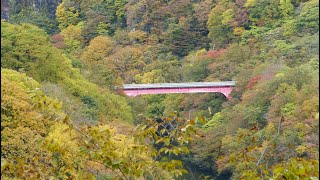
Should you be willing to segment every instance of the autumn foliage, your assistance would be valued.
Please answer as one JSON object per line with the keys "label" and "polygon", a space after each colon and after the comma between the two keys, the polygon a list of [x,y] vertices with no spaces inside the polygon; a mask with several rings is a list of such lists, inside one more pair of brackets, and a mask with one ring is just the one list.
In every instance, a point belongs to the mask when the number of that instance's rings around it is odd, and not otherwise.
{"label": "autumn foliage", "polygon": [[[60,1],[42,0],[1,0],[1,19],[1,179],[186,179],[319,179],[319,1],[315,0],[196,0],[162,0],[64,0]],[[229,99],[219,93],[201,93],[146,95],[128,98],[121,89],[124,84],[199,82],[215,82],[236,81]]]}

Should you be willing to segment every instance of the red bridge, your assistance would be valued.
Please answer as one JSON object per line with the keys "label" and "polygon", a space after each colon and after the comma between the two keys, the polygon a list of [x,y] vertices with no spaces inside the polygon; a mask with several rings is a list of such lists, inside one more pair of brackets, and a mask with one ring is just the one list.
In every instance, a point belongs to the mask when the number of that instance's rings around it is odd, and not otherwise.
{"label": "red bridge", "polygon": [[169,83],[147,84],[124,84],[123,89],[124,93],[128,96],[136,96],[146,94],[161,94],[182,93],[195,93],[214,92],[218,92],[223,94],[228,98],[230,98],[229,95],[235,85],[235,81],[226,81],[222,82],[201,82],[179,83]]}

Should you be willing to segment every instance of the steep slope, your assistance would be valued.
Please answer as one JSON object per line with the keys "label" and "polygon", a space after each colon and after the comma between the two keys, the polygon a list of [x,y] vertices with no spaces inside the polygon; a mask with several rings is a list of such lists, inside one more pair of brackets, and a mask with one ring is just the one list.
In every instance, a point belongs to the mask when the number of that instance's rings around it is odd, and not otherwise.
{"label": "steep slope", "polygon": [[[48,35],[42,30],[30,24],[14,25],[6,22],[2,22],[1,48],[2,68],[8,68],[27,73],[26,74],[43,83],[48,83],[47,91],[52,92],[58,92],[54,90],[61,87],[65,94],[48,94],[53,97],[61,95],[66,97],[58,97],[60,100],[65,101],[64,106],[65,110],[70,114],[77,113],[73,116],[79,116],[73,120],[80,122],[95,123],[99,121],[109,121],[120,120],[130,122],[132,119],[131,111],[124,98],[114,94],[110,91],[106,89],[103,89],[85,79],[76,68],[72,67],[72,62],[63,52],[55,48],[50,44]],[[73,108],[67,107],[69,106],[73,106]]]}

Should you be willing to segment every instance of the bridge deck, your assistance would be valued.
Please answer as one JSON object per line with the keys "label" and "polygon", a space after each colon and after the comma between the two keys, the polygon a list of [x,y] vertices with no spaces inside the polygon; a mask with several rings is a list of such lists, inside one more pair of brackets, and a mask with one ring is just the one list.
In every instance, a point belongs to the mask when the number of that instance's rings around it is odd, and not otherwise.
{"label": "bridge deck", "polygon": [[164,83],[146,84],[124,84],[123,87],[124,90],[135,89],[151,89],[170,88],[187,88],[214,87],[228,87],[233,86],[235,85],[235,81],[224,81],[222,82],[197,82],[179,83]]}

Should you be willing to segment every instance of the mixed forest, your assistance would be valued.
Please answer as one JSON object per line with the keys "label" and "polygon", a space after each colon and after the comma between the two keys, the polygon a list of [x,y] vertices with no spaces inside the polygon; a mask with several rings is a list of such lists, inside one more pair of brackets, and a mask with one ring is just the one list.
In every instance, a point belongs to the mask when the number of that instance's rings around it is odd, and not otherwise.
{"label": "mixed forest", "polygon": [[[319,179],[319,0],[1,0],[1,179],[81,179],[85,180],[120,179],[130,180],[141,179],[156,179],[225,180],[229,179],[256,180],[270,179],[274,180]],[[128,98],[121,89],[123,84],[133,84],[232,81],[237,81],[229,101],[223,94],[212,93],[145,95]]]}

